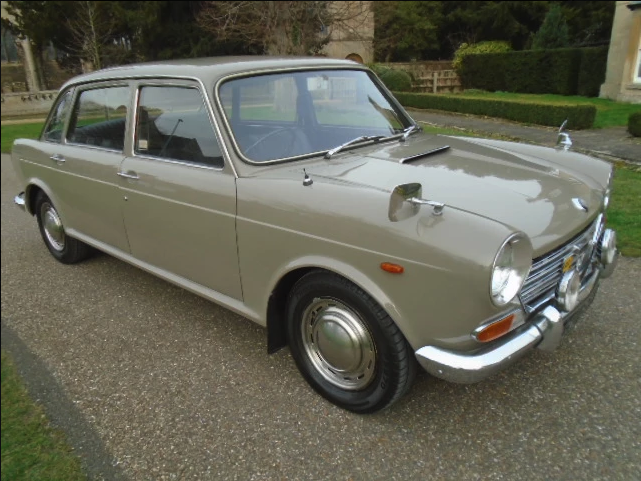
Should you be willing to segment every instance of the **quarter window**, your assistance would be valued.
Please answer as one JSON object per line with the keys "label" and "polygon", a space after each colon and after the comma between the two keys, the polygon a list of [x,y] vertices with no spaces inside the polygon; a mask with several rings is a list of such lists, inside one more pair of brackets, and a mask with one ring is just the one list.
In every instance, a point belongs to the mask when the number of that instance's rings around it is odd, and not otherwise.
{"label": "quarter window", "polygon": [[223,164],[223,157],[215,135],[202,97],[198,89],[187,87],[169,87],[150,86],[141,88],[137,119],[135,149],[136,154],[146,155],[207,165],[222,168]]}
{"label": "quarter window", "polygon": [[67,138],[69,142],[118,150],[124,149],[125,128],[130,92],[128,87],[109,87],[82,91],[79,96],[74,108]]}
{"label": "quarter window", "polygon": [[43,136],[45,140],[53,142],[60,143],[65,121],[69,106],[71,93],[68,92],[62,96],[54,108],[54,110]]}

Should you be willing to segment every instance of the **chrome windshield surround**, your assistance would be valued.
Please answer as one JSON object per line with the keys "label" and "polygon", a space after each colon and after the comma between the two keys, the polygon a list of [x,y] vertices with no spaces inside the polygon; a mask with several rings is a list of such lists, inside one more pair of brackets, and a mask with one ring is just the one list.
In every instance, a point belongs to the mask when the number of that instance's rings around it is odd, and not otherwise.
{"label": "chrome windshield surround", "polygon": [[[220,97],[220,88],[223,83],[233,79],[294,72],[334,70],[352,70],[365,72],[384,95],[387,100],[401,113],[408,124],[412,125],[417,124],[409,115],[402,106],[384,85],[377,76],[366,67],[358,65],[337,65],[332,66],[300,67],[294,68],[288,67],[284,68],[272,69],[268,68],[227,75],[217,80],[214,86],[214,99],[221,115],[222,121],[236,153],[241,160],[246,163],[255,166],[261,166],[288,162],[306,159],[326,154],[328,150],[322,150],[305,154],[261,162],[252,160],[246,157],[242,152],[225,113],[223,105]],[[401,138],[405,132],[401,132],[379,140],[383,142],[394,140]]]}

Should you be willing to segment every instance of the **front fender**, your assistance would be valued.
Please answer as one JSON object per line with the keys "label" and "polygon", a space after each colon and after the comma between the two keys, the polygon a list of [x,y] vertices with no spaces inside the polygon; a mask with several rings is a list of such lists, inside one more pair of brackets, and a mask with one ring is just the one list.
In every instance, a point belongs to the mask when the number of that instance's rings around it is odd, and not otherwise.
{"label": "front fender", "polygon": [[[482,322],[498,313],[489,296],[489,288],[491,264],[503,241],[514,232],[512,228],[473,213],[447,207],[441,216],[435,217],[430,206],[421,207],[415,216],[393,223],[389,218],[389,192],[357,189],[347,185],[329,185],[317,180],[311,188],[283,180],[249,179],[238,180],[238,206],[237,229],[240,266],[244,300],[249,308],[266,316],[270,295],[283,277],[297,269],[320,268],[335,272],[358,285],[383,306],[414,348],[430,345],[468,349],[475,347],[470,332]],[[400,263],[405,269],[402,275],[391,274],[379,268],[382,262]]]}

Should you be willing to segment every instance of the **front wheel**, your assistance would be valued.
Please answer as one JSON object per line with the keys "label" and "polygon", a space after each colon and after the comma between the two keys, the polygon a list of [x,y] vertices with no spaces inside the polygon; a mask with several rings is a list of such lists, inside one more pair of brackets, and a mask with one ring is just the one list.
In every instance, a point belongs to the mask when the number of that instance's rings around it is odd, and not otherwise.
{"label": "front wheel", "polygon": [[91,248],[84,243],[67,235],[58,212],[47,195],[40,191],[36,199],[35,206],[35,213],[41,235],[50,253],[59,261],[66,264],[70,264],[78,262],[86,258],[91,253]]}
{"label": "front wheel", "polygon": [[357,413],[372,413],[388,407],[402,396],[412,384],[416,370],[416,361],[410,347],[401,332],[384,310],[367,294],[357,286],[340,276],[322,271],[317,271],[306,275],[295,285],[289,297],[287,311],[289,346],[297,366],[306,380],[317,392],[336,405]]}

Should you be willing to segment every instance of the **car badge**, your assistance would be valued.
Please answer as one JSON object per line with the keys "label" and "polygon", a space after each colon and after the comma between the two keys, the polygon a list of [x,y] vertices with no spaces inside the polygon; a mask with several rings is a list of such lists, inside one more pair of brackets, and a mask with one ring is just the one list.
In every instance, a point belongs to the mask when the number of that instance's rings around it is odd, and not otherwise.
{"label": "car badge", "polygon": [[562,269],[562,272],[565,273],[572,269],[574,261],[574,255],[569,255],[564,261]]}
{"label": "car badge", "polygon": [[588,212],[588,206],[585,200],[581,198],[577,197],[572,199],[572,204],[573,202],[574,207],[581,211]]}

